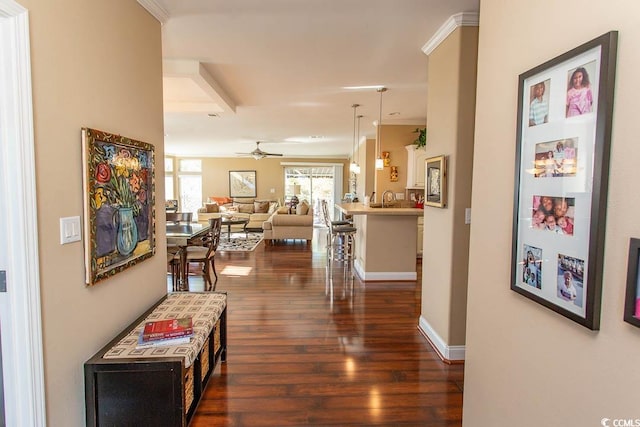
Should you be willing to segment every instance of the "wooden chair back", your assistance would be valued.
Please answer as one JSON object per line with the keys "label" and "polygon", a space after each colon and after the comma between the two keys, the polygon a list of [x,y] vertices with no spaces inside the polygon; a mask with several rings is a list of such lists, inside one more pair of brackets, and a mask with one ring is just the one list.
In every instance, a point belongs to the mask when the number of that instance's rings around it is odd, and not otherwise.
{"label": "wooden chair back", "polygon": [[189,212],[166,212],[166,222],[169,223],[171,222],[176,223],[185,222],[189,223],[192,222],[193,213]]}
{"label": "wooden chair back", "polygon": [[220,240],[222,220],[221,216],[216,218],[209,218],[210,230],[209,234],[210,238],[209,247],[214,251],[216,251]]}

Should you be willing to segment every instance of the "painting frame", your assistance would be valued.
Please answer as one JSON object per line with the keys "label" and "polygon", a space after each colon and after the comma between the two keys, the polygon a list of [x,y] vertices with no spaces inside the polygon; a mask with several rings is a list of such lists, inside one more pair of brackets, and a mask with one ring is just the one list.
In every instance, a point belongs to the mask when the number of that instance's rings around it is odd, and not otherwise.
{"label": "painting frame", "polygon": [[623,320],[637,327],[640,327],[640,278],[639,274],[640,270],[640,239],[636,238],[630,238],[629,246],[628,265],[626,291]]}
{"label": "painting frame", "polygon": [[229,193],[232,198],[236,197],[240,198],[255,197],[257,196],[256,178],[256,170],[229,170]]}
{"label": "painting frame", "polygon": [[437,156],[425,159],[425,201],[423,205],[440,208],[445,208],[447,204],[447,159],[445,155]]}
{"label": "painting frame", "polygon": [[512,255],[510,289],[591,330],[599,330],[603,269],[607,194],[617,47],[617,32],[611,31],[533,68],[519,76],[512,242]]}
{"label": "painting frame", "polygon": [[126,137],[90,128],[82,128],[83,193],[84,202],[85,262],[85,283],[91,286],[147,259],[154,255],[156,250],[155,225],[155,151],[153,145]]}

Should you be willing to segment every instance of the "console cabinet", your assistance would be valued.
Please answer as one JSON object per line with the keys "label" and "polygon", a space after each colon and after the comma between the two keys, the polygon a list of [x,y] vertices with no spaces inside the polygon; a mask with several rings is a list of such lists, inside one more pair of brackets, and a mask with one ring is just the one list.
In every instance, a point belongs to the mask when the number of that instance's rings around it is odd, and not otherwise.
{"label": "console cabinet", "polygon": [[196,408],[211,374],[219,362],[226,360],[226,306],[216,322],[193,363],[186,369],[184,357],[142,357],[104,358],[105,353],[117,344],[152,313],[154,309],[164,301],[165,296],[84,364],[85,384],[86,426],[97,426],[171,426],[182,427],[187,426]]}

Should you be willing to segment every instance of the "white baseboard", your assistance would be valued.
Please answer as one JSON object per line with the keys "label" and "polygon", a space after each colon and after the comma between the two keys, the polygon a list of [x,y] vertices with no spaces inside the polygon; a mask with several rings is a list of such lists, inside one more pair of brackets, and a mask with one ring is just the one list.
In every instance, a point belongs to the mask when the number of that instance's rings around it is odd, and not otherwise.
{"label": "white baseboard", "polygon": [[354,268],[361,280],[366,281],[413,281],[417,280],[417,272],[365,272],[360,261],[356,260],[354,263]]}
{"label": "white baseboard", "polygon": [[418,327],[420,331],[428,340],[442,359],[446,362],[461,361],[465,360],[465,345],[451,346],[447,345],[445,341],[440,337],[423,316],[420,316]]}

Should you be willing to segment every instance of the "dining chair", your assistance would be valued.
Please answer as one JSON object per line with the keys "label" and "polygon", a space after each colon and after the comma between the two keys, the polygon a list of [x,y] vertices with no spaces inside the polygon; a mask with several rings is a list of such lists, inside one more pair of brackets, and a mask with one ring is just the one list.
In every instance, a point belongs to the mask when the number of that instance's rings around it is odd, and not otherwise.
{"label": "dining chair", "polygon": [[193,213],[191,212],[166,212],[166,222],[168,223],[172,222],[175,223],[179,223],[184,222],[188,223],[192,222]]}
{"label": "dining chair", "polygon": [[[205,290],[215,290],[218,278],[215,266],[215,253],[219,243],[221,231],[221,218],[209,218],[210,229],[206,237],[202,242],[203,245],[190,245],[185,248],[186,254],[186,264],[182,266],[187,288],[188,290],[188,277],[189,265],[193,263],[202,264],[202,273],[205,284]],[[215,283],[210,280],[211,269],[215,277]],[[179,255],[175,256],[179,259]]]}
{"label": "dining chair", "polygon": [[172,289],[174,292],[179,290],[180,273],[182,270],[180,264],[180,252],[181,248],[177,245],[167,244],[167,263],[171,273],[172,285]]}

